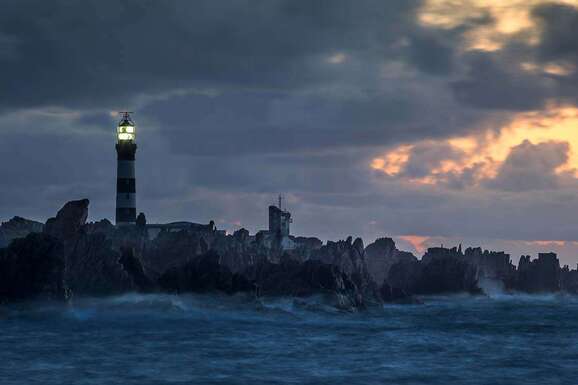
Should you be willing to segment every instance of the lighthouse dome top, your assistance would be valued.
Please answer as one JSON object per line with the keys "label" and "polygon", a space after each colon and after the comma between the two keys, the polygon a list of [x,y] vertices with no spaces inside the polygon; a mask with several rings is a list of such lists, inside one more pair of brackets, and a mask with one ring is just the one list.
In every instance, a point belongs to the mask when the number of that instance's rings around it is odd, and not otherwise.
{"label": "lighthouse dome top", "polygon": [[122,118],[118,125],[117,130],[117,137],[119,142],[123,141],[135,141],[135,132],[136,134],[135,124],[131,118],[129,112],[122,112]]}

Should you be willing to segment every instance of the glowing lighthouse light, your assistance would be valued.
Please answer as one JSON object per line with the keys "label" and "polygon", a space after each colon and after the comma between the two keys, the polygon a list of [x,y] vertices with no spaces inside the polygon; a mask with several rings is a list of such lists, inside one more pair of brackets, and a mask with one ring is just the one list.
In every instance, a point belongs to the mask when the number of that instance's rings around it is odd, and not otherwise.
{"label": "glowing lighthouse light", "polygon": [[128,112],[125,112],[122,119],[117,128],[117,137],[119,142],[124,141],[135,141],[135,125],[130,116]]}

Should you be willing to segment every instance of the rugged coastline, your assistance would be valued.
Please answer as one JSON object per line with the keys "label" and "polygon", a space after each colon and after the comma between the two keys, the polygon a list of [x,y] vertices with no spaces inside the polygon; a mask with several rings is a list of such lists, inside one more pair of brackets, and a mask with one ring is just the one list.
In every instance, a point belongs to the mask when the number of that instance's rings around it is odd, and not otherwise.
{"label": "rugged coastline", "polygon": [[0,304],[40,299],[65,301],[73,297],[114,295],[131,292],[197,293],[202,292],[245,293],[254,296],[280,296],[303,297],[321,294],[332,306],[347,310],[361,309],[388,302],[414,303],[419,295],[461,293],[484,294],[488,287],[498,287],[507,292],[543,293],[560,292],[578,294],[578,271],[561,266],[554,253],[540,254],[536,260],[523,255],[516,267],[508,254],[473,248],[429,248],[420,260],[411,253],[398,250],[392,238],[381,238],[366,246],[360,238],[323,243],[317,238],[290,237],[291,249],[284,249],[281,240],[263,232],[252,235],[244,228],[230,235],[216,229],[214,225],[182,224],[174,228],[162,227],[152,237],[143,214],[134,226],[116,227],[106,220],[87,224],[89,201],[85,199],[66,203],[56,216],[44,224],[16,217],[0,226]]}

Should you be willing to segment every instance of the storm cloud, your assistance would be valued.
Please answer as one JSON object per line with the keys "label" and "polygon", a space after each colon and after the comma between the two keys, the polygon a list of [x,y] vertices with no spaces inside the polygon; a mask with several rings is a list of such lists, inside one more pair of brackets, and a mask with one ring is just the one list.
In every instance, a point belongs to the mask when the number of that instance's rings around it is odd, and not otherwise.
{"label": "storm cloud", "polygon": [[[522,113],[552,114],[551,106],[573,107],[578,96],[577,47],[574,40],[578,11],[574,6],[536,2],[525,7],[530,26],[515,32],[500,33],[500,21],[492,10],[474,0],[443,20],[428,11],[444,1],[319,0],[313,1],[267,0],[197,1],[107,0],[71,1],[0,0],[0,182],[0,220],[19,215],[45,220],[67,199],[90,197],[92,219],[114,216],[114,111],[130,109],[137,124],[137,175],[138,205],[151,221],[188,220],[206,222],[212,219],[228,231],[244,226],[254,231],[266,226],[266,206],[283,192],[295,218],[294,232],[334,239],[352,234],[369,239],[386,235],[418,235],[453,239],[516,240],[574,240],[578,230],[573,219],[578,203],[571,163],[572,145],[556,138],[508,144],[490,176],[479,162],[467,162],[473,150],[454,138],[480,138],[479,151]],[[376,158],[406,145],[412,148],[401,169],[390,175],[371,167]],[[447,164],[464,164],[457,172]],[[429,177],[427,184],[414,182]]]}

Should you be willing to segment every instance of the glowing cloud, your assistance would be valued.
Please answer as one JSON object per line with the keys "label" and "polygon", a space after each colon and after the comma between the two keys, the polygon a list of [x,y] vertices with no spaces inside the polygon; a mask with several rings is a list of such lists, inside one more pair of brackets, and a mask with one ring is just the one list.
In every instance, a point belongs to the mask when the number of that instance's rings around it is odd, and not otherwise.
{"label": "glowing cloud", "polygon": [[423,254],[425,251],[427,247],[426,242],[430,241],[430,237],[413,235],[403,235],[397,237],[409,243],[419,254]]}
{"label": "glowing cloud", "polygon": [[[500,49],[509,38],[515,36],[529,44],[538,44],[540,29],[530,12],[535,6],[552,2],[541,0],[426,0],[418,13],[418,20],[425,26],[446,29],[451,29],[463,25],[469,24],[470,28],[466,34],[463,49],[468,50],[477,50],[494,51]],[[578,0],[558,0],[557,3],[578,7]]]}
{"label": "glowing cloud", "polygon": [[327,62],[331,64],[340,64],[344,62],[347,58],[347,57],[345,54],[341,53],[337,53],[327,58]]}
{"label": "glowing cloud", "polygon": [[[578,164],[578,108],[570,107],[553,107],[544,111],[517,114],[511,121],[499,130],[488,130],[468,136],[451,138],[434,141],[430,140],[404,144],[371,161],[370,167],[392,177],[397,177],[416,184],[440,184],[447,183],[449,179],[463,177],[467,174],[469,179],[469,187],[477,186],[482,182],[496,177],[500,167],[509,156],[513,148],[524,143],[538,144],[553,142],[567,143],[569,148],[568,161],[556,168],[555,173],[559,175],[569,175],[578,178],[578,172],[576,168]],[[425,176],[413,177],[405,172],[415,151],[425,145],[454,149],[453,153],[461,155],[448,157],[437,162]]]}

